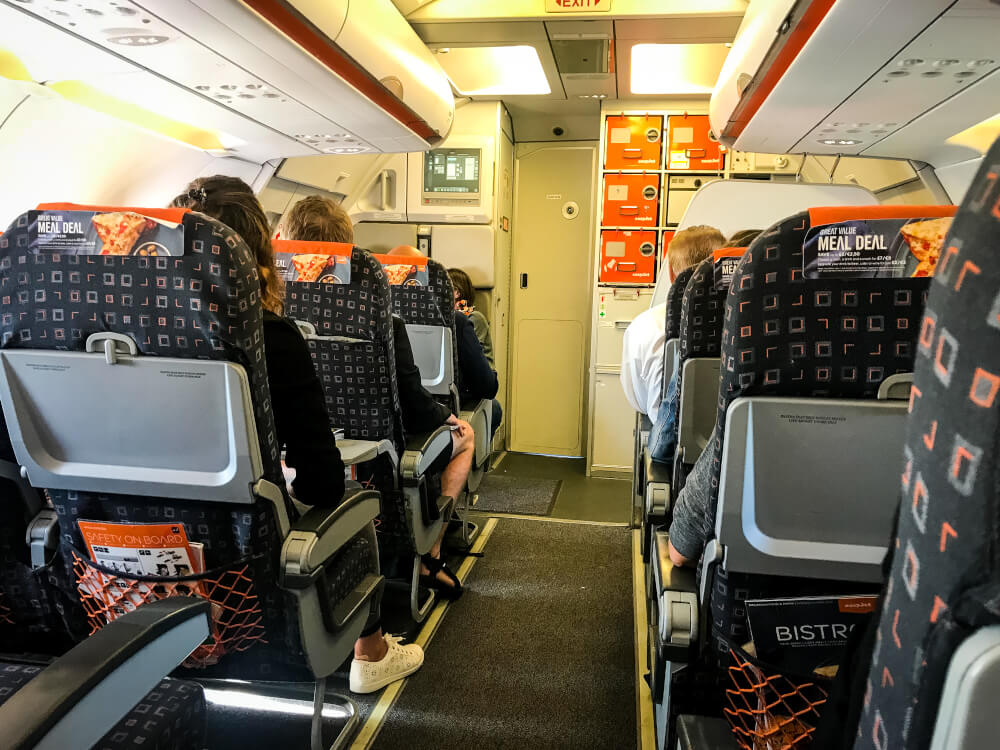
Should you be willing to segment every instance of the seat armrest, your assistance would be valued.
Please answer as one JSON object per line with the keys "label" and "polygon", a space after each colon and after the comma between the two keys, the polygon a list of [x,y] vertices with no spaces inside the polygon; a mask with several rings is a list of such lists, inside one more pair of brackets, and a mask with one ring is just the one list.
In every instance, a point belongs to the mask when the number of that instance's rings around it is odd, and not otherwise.
{"label": "seat armrest", "polygon": [[691,661],[698,641],[699,617],[698,591],[695,570],[676,566],[670,560],[668,535],[664,532],[657,532],[654,537],[653,578],[653,591],[649,594],[658,600],[659,621],[656,630],[656,646],[659,656],[666,661],[684,663]]}
{"label": "seat armrest", "polygon": [[347,496],[337,508],[313,508],[294,523],[282,547],[279,583],[285,589],[300,590],[315,586],[323,603],[324,616],[331,630],[339,629],[359,610],[382,583],[382,577],[374,574],[366,577],[347,601],[335,604],[329,601],[326,577],[328,563],[347,543],[373,523],[380,510],[380,496],[378,492],[360,489]]}
{"label": "seat armrest", "polygon": [[34,748],[91,747],[119,721],[151,690],[209,636],[210,602],[199,598],[177,596],[145,604],[109,623],[54,662],[0,707],[0,746],[9,750]]}
{"label": "seat armrest", "polygon": [[492,448],[492,438],[493,432],[491,423],[492,417],[492,400],[482,399],[477,402],[473,408],[461,411],[460,417],[471,425],[475,432],[475,444],[474,467],[479,468],[488,464]]}
{"label": "seat armrest", "polygon": [[647,523],[661,524],[665,523],[671,506],[670,491],[671,472],[669,466],[652,460],[647,446],[643,451],[642,457],[645,480],[644,494],[645,502],[645,515]]}
{"label": "seat armrest", "polygon": [[448,426],[442,426],[428,434],[413,436],[408,440],[401,464],[401,472],[404,480],[419,480],[439,457],[444,454],[451,455],[452,445],[451,431]]}

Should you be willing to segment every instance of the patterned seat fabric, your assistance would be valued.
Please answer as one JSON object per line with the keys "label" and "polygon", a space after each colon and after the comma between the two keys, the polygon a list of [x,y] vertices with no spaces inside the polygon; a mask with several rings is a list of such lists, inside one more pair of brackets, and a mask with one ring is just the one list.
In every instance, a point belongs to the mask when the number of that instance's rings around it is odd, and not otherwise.
{"label": "patterned seat fabric", "polygon": [[1000,432],[1000,175],[1000,141],[985,158],[944,246],[920,329],[902,478],[902,499],[891,568],[855,747],[859,750],[925,750],[930,744],[943,684],[952,655],[964,639],[983,626],[1000,624],[1000,549],[997,545],[1000,510],[998,436]]}
{"label": "patterned seat fabric", "polygon": [[[880,383],[893,374],[912,371],[918,330],[930,282],[928,278],[806,280],[803,276],[802,245],[810,224],[809,212],[802,212],[771,227],[754,241],[738,264],[726,302],[721,343],[721,381],[716,429],[717,435],[713,451],[710,507],[714,515],[718,500],[726,411],[735,398],[754,396],[817,397],[862,399],[876,397]],[[731,573],[727,576],[718,566],[712,586],[713,633],[717,649],[727,653],[730,642],[740,646],[748,639],[743,609],[745,599],[773,596],[863,591],[859,585],[772,577]]]}
{"label": "patterned seat fabric", "polygon": [[[402,456],[406,438],[403,427],[396,377],[390,289],[387,277],[380,262],[366,250],[354,246],[351,253],[351,276],[348,284],[330,284],[314,282],[294,282],[287,285],[285,314],[290,318],[314,324],[320,338],[309,339],[308,345],[322,385],[332,426],[344,429],[346,439],[376,441],[389,440]],[[396,489],[395,473],[384,459],[359,468],[359,479],[368,482],[382,494],[379,536],[386,562],[412,553],[405,499]]]}
{"label": "patterned seat fabric", "polygon": [[[414,324],[445,327],[451,329],[453,341],[457,342],[454,319],[455,314],[453,285],[444,265],[429,257],[426,261],[428,277],[427,287],[401,284],[391,286],[392,311],[407,324]],[[458,360],[458,348],[456,344],[453,348],[453,364],[456,380],[461,387],[461,371]]]}
{"label": "patterned seat fabric", "polygon": [[345,438],[371,441],[390,440],[398,450],[402,449],[404,439],[395,374],[395,355],[391,316],[391,295],[387,277],[380,263],[368,251],[354,247],[351,254],[351,276],[348,284],[333,284],[314,282],[294,282],[287,285],[285,315],[292,319],[311,323],[323,339],[311,339],[308,343],[324,392],[327,408],[333,426],[345,430]]}
{"label": "patterned seat fabric", "polygon": [[[3,347],[82,350],[89,335],[105,330],[133,337],[141,354],[226,360],[242,365],[249,378],[266,477],[283,487],[267,382],[256,262],[239,236],[221,223],[195,212],[183,216],[185,255],[176,257],[141,257],[27,253],[28,214],[20,216],[0,238],[0,343]],[[90,565],[76,521],[82,519],[133,522],[183,522],[190,540],[204,544],[207,571],[218,573],[217,580],[205,579],[213,597],[233,626],[220,634],[219,663],[208,671],[228,676],[308,679],[298,637],[294,600],[277,586],[277,568],[281,544],[269,502],[245,506],[52,489],[48,493],[61,522],[60,558],[53,570],[65,596],[80,603],[77,579],[102,573]],[[79,641],[103,623],[103,614],[84,603],[63,612],[70,635]]]}
{"label": "patterned seat fabric", "polygon": [[[191,750],[204,746],[206,707],[203,691],[197,683],[169,678],[163,680],[93,746],[91,750],[115,750],[140,747],[146,750]],[[44,670],[44,666],[5,661],[0,663],[0,706]]]}
{"label": "patterned seat fabric", "polygon": [[[683,289],[678,326],[679,347],[678,352],[678,395],[682,386],[681,372],[686,361],[693,358],[711,358],[719,356],[726,291],[717,289],[715,285],[713,260],[708,259],[691,268],[692,274]],[[678,460],[675,464],[676,470],[681,472],[675,476],[675,483],[680,489],[688,471],[680,468],[678,451]],[[680,419],[674,421],[674,445],[678,443]],[[685,456],[686,463],[689,467],[698,456]]]}
{"label": "patterned seat fabric", "polygon": [[[692,266],[682,271],[675,279],[669,289],[665,309],[665,332],[664,341],[678,338],[679,334],[681,313],[684,291],[696,268]],[[664,375],[661,390],[661,399],[665,398],[670,375],[666,370],[666,347],[664,353]]]}
{"label": "patterned seat fabric", "polygon": [[680,329],[680,323],[684,292],[691,278],[695,274],[696,266],[691,266],[677,275],[668,292],[666,305],[665,340],[669,340],[673,338],[678,338]]}
{"label": "patterned seat fabric", "polygon": [[63,618],[67,606],[73,607],[73,602],[66,599],[49,568],[33,570],[30,564],[29,553],[25,538],[27,526],[20,498],[9,482],[0,479],[0,653],[43,653],[53,655],[61,654],[71,646]]}

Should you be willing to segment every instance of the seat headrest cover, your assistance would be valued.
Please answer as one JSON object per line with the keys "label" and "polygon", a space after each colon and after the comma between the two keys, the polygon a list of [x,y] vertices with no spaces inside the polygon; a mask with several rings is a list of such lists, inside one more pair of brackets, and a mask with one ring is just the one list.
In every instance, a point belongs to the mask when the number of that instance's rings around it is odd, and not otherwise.
{"label": "seat headrest cover", "polygon": [[862,221],[884,219],[904,219],[952,217],[957,213],[957,205],[876,205],[874,206],[841,206],[815,207],[808,210],[810,223],[812,227],[847,221]]}
{"label": "seat headrest cover", "polygon": [[383,266],[391,286],[421,286],[425,287],[429,285],[428,258],[374,254],[375,259]]}
{"label": "seat headrest cover", "polygon": [[845,207],[810,209],[809,226],[803,239],[802,270],[804,277],[811,280],[835,278],[845,279],[923,277],[932,275],[955,211],[955,206],[877,206],[873,207]]}
{"label": "seat headrest cover", "polygon": [[728,290],[739,261],[746,252],[747,247],[727,247],[713,251],[714,279],[715,287],[719,290]]}
{"label": "seat headrest cover", "polygon": [[26,211],[15,219],[15,224],[21,231],[17,239],[17,250],[34,254],[45,253],[72,255],[131,256],[149,257],[184,256],[184,236],[181,222],[188,211],[184,209],[140,209],[78,206],[71,204],[42,204],[54,207]]}
{"label": "seat headrest cover", "polygon": [[350,243],[321,242],[315,241],[283,240],[278,239],[271,241],[275,253],[296,254],[327,255],[344,256],[350,258],[354,246]]}
{"label": "seat headrest cover", "polygon": [[183,220],[184,215],[191,212],[190,209],[184,208],[130,207],[65,203],[41,203],[36,206],[36,210],[45,211],[59,210],[64,211],[85,211],[101,213],[112,212],[132,212],[148,217],[176,224],[180,224]]}

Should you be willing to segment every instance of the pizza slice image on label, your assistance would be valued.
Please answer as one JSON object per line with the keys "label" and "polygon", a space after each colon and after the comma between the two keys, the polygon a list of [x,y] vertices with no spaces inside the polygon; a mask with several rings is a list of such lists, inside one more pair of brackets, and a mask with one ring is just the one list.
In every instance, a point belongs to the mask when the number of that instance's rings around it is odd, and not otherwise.
{"label": "pizza slice image on label", "polygon": [[416,266],[409,264],[394,264],[383,266],[388,278],[389,285],[401,285],[412,274],[416,274]]}
{"label": "pizza slice image on label", "polygon": [[91,220],[96,232],[103,243],[103,247],[100,254],[105,255],[117,255],[122,256],[130,254],[141,234],[148,229],[153,222],[138,214],[131,212],[114,212],[95,215]]}
{"label": "pizza slice image on label", "polygon": [[946,236],[952,222],[952,217],[945,217],[912,222],[905,225],[900,229],[900,233],[908,244],[910,251],[919,262],[913,276],[928,276],[933,275]]}
{"label": "pizza slice image on label", "polygon": [[309,282],[316,281],[320,276],[322,272],[331,260],[331,256],[327,255],[311,254],[300,254],[292,256],[292,262],[294,266],[296,274],[294,279],[298,281]]}

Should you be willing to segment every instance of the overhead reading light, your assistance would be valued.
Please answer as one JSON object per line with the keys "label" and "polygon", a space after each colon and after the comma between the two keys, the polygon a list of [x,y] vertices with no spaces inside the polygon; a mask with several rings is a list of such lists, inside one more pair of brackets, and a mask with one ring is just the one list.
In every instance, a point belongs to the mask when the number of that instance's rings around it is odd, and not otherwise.
{"label": "overhead reading light", "polygon": [[707,94],[712,92],[728,51],[725,44],[644,44],[633,45],[631,56],[631,77],[630,88],[632,93],[641,95],[668,94],[682,95],[691,94]]}
{"label": "overhead reading light", "polygon": [[442,55],[446,48],[438,49],[438,60],[456,90],[464,96],[548,95],[552,92],[536,48],[529,45],[512,46],[470,47],[449,47],[447,55]]}
{"label": "overhead reading light", "polygon": [[863,144],[863,141],[854,139],[820,139],[818,142],[824,145],[833,146],[851,146]]}

